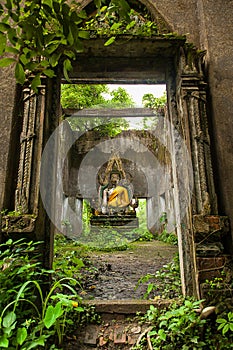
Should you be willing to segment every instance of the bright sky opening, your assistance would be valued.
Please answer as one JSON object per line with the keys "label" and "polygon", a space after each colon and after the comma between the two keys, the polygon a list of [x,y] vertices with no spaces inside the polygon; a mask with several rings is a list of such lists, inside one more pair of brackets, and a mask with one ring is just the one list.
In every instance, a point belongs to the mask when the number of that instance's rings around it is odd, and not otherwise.
{"label": "bright sky opening", "polygon": [[150,93],[154,95],[156,97],[161,97],[164,93],[166,90],[166,85],[164,84],[157,85],[141,84],[136,85],[136,84],[127,85],[123,84],[125,85],[109,84],[111,85],[108,85],[110,91],[117,89],[119,87],[121,87],[125,89],[133,99],[136,105],[136,107],[142,107],[142,99],[145,94]]}

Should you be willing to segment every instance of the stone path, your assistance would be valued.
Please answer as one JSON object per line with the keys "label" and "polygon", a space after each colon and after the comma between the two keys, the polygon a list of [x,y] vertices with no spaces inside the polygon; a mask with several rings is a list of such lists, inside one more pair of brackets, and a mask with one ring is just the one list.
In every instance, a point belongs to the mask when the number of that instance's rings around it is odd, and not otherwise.
{"label": "stone path", "polygon": [[149,242],[136,242],[130,245],[129,249],[124,251],[108,252],[90,252],[88,258],[91,262],[89,270],[85,270],[86,280],[82,297],[87,300],[86,302],[95,305],[96,312],[100,314],[102,320],[100,325],[90,324],[76,331],[73,339],[69,339],[64,350],[93,350],[98,349],[109,350],[113,349],[126,350],[130,350],[136,343],[142,334],[148,330],[149,324],[140,324],[135,316],[139,310],[144,314],[149,308],[151,304],[156,305],[156,307],[165,307],[167,301],[163,299],[159,299],[151,301],[142,300],[144,294],[147,288],[146,284],[141,285],[135,291],[135,287],[139,279],[147,274],[153,274],[167,263],[171,262],[173,257],[177,251],[177,247],[158,241],[153,241]]}
{"label": "stone path", "polygon": [[147,287],[147,284],[141,284],[136,290],[135,288],[139,279],[148,274],[153,274],[167,263],[171,262],[174,255],[177,251],[177,247],[158,241],[153,241],[149,242],[136,242],[132,244],[128,250],[119,252],[95,252],[89,255],[90,262],[95,266],[95,270],[86,271],[86,284],[84,288],[83,297],[86,299],[112,300],[117,299],[141,299],[146,291]]}

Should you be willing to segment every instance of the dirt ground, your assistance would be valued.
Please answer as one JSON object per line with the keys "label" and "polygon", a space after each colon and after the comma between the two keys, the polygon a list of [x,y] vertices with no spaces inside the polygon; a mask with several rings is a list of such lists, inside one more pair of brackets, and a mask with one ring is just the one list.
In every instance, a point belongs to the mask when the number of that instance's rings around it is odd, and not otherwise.
{"label": "dirt ground", "polygon": [[86,276],[86,282],[81,296],[85,299],[99,299],[103,300],[126,299],[138,299],[142,298],[147,288],[147,284],[140,284],[138,288],[135,288],[139,279],[148,274],[153,274],[160,269],[166,264],[172,261],[173,257],[177,252],[177,247],[158,241],[152,241],[148,242],[133,242],[128,249],[124,251],[102,252],[93,252],[89,253],[89,259],[93,268],[91,268],[85,272]]}

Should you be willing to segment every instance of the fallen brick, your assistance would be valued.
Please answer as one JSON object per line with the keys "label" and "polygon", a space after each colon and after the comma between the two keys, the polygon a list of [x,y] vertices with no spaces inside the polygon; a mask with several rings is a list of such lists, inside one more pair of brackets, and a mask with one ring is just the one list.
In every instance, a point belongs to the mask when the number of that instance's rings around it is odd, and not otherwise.
{"label": "fallen brick", "polygon": [[126,342],[126,335],[124,327],[118,326],[116,326],[114,330],[114,344],[125,344]]}
{"label": "fallen brick", "polygon": [[91,325],[87,327],[85,334],[84,340],[84,344],[92,345],[96,345],[97,344],[98,334],[99,330],[98,327],[99,326]]}

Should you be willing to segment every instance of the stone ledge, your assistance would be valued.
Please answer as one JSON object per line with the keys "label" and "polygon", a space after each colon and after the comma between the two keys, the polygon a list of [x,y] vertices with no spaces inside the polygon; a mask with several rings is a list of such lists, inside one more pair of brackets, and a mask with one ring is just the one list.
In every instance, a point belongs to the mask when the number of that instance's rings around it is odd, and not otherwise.
{"label": "stone ledge", "polygon": [[138,312],[145,313],[149,310],[151,305],[160,309],[167,307],[173,302],[174,302],[174,299],[169,300],[165,299],[147,300],[140,300],[136,299],[134,300],[99,300],[83,301],[84,305],[95,306],[95,310],[97,313],[130,315],[135,314],[135,316]]}
{"label": "stone ledge", "polygon": [[24,214],[20,215],[6,215],[2,217],[1,222],[1,229],[3,233],[10,233],[8,234],[15,233],[30,233],[34,231],[36,218],[34,215],[27,214]]}

